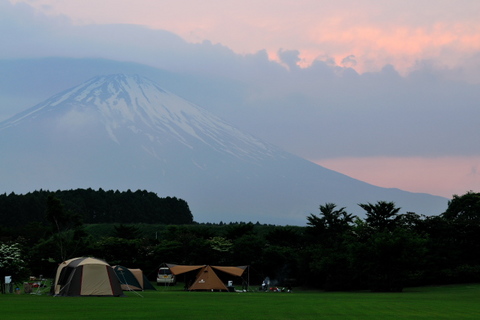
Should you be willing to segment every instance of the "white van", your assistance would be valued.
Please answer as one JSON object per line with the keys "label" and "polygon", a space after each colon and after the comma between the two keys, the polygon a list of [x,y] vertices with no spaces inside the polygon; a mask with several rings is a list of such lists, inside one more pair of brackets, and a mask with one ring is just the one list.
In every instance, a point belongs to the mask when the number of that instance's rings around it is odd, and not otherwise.
{"label": "white van", "polygon": [[157,279],[157,284],[158,286],[163,285],[175,285],[176,283],[176,279],[175,275],[173,275],[168,267],[161,267],[158,272]]}

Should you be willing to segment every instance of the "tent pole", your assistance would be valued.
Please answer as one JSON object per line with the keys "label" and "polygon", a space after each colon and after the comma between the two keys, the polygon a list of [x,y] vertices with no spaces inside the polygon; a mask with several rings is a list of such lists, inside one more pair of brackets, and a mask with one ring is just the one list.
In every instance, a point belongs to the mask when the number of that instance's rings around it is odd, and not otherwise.
{"label": "tent pole", "polygon": [[248,264],[247,269],[247,292],[249,292],[249,288],[250,276],[250,267]]}

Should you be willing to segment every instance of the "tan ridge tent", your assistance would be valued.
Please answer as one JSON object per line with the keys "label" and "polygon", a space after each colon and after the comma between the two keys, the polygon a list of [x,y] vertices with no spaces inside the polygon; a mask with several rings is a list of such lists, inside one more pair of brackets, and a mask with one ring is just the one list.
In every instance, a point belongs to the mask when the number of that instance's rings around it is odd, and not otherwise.
{"label": "tan ridge tent", "polygon": [[109,264],[102,260],[88,257],[78,257],[63,262],[58,266],[56,276],[54,281],[53,294],[56,296],[124,296],[121,287],[113,268]]}
{"label": "tan ridge tent", "polygon": [[191,265],[193,266],[183,265],[167,264],[171,271],[174,275],[178,275],[190,272],[197,271],[194,281],[188,286],[188,291],[201,290],[208,290],[229,291],[225,283],[221,280],[217,274],[217,272],[222,272],[227,274],[231,276],[238,277],[242,276],[247,266],[220,266],[198,265]]}

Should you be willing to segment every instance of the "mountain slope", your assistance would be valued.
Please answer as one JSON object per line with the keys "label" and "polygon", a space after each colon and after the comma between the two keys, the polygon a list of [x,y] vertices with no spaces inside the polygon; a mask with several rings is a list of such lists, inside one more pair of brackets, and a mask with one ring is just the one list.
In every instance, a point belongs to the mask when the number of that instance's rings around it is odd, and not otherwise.
{"label": "mountain slope", "polygon": [[439,197],[376,187],[348,177],[282,151],[239,130],[201,108],[164,90],[152,81],[141,77],[121,74],[94,78],[78,86],[63,92],[5,121],[0,124],[0,148],[5,152],[0,161],[0,192],[27,192],[36,189],[70,189],[86,187],[112,189],[145,189],[156,192],[161,196],[177,196],[187,201],[196,221],[256,221],[280,224],[305,224],[308,213],[317,213],[318,204],[333,202],[355,214],[362,215],[356,204],[381,200],[394,201],[405,210],[426,214],[438,214],[446,208],[447,200]]}

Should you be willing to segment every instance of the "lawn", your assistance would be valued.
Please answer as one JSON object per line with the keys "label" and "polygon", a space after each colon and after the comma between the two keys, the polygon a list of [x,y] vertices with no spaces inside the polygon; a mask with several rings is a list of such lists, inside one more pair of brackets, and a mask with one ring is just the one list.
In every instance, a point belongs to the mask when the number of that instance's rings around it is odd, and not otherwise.
{"label": "lawn", "polygon": [[0,311],[3,319],[49,319],[117,319],[214,319],[338,319],[480,319],[480,284],[414,288],[406,289],[403,293],[337,292],[306,291],[296,290],[292,293],[254,292],[239,293],[213,292],[184,292],[178,288],[158,287],[158,291],[134,292],[127,292],[125,298],[95,297],[74,298],[70,297],[54,297],[44,294],[8,294],[0,295]]}

